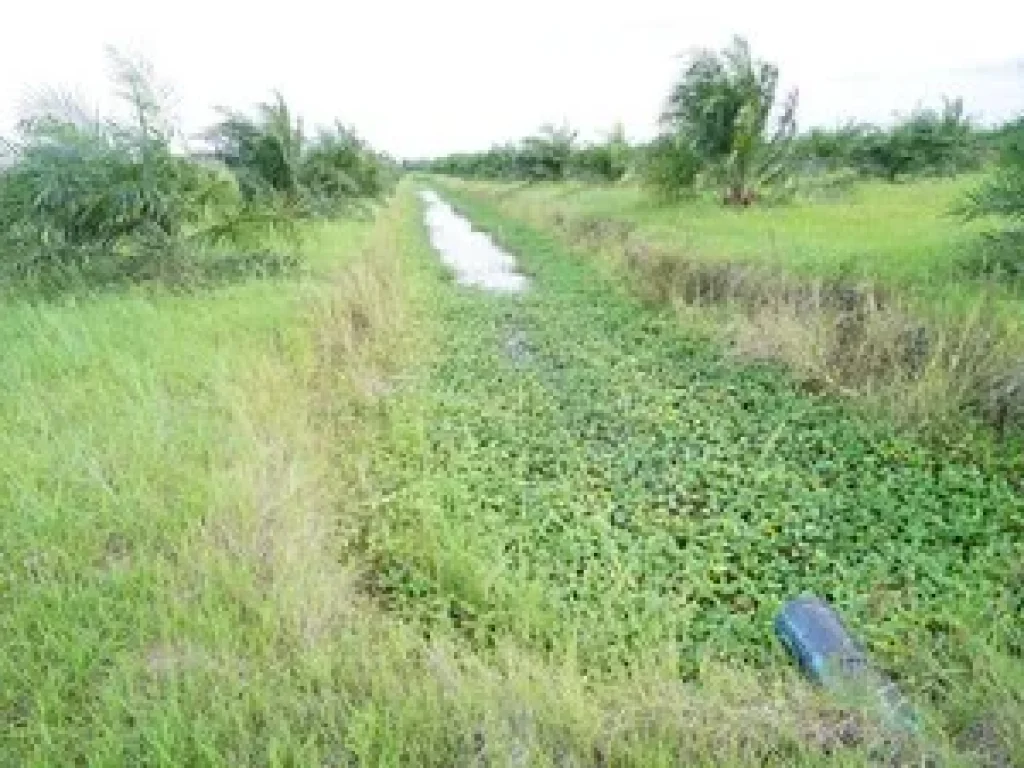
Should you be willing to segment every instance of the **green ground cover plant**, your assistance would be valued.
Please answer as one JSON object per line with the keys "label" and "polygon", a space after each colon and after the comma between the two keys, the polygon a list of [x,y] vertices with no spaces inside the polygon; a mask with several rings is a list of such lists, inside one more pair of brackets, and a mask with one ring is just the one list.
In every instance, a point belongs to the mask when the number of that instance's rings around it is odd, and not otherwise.
{"label": "green ground cover plant", "polygon": [[941,426],[963,418],[988,420],[998,431],[1015,430],[1024,422],[1024,334],[1021,286],[1004,273],[979,273],[978,258],[987,258],[995,240],[1012,250],[1014,229],[984,238],[992,222],[983,220],[966,228],[955,212],[981,177],[922,181],[906,184],[861,183],[841,201],[798,201],[784,206],[729,209],[712,200],[698,198],[667,206],[653,202],[639,187],[560,184],[520,186],[488,182],[446,182],[448,189],[465,191],[500,208],[504,213],[557,234],[561,241],[585,253],[651,302],[673,306],[682,320],[749,357],[780,360],[811,385],[860,396],[898,419]]}
{"label": "green ground cover plant", "polygon": [[[411,183],[374,220],[319,225],[305,236],[307,270],[181,293],[153,288],[5,305],[0,498],[2,673],[0,752],[17,764],[168,765],[611,765],[872,763],[929,753],[966,763],[1017,759],[1020,745],[1020,455],[968,433],[942,448],[826,397],[809,396],[780,367],[742,365],[689,333],[668,312],[644,307],[616,282],[551,237],[464,198],[459,203],[514,250],[532,280],[524,296],[494,296],[456,286],[428,247]],[[922,710],[922,739],[898,745],[858,706],[825,699],[798,676],[770,633],[771,614],[783,598],[808,588],[830,596]]]}
{"label": "green ground cover plant", "polygon": [[[707,658],[776,670],[788,662],[767,635],[773,613],[787,596],[809,589],[841,604],[882,661],[919,699],[939,708],[946,727],[964,712],[953,691],[967,691],[979,679],[978,656],[994,661],[990,679],[998,690],[1000,674],[1020,675],[1019,580],[1021,493],[1019,452],[991,444],[983,431],[938,448],[882,421],[854,413],[830,398],[809,397],[778,367],[739,364],[681,331],[673,317],[643,309],[550,238],[463,194],[458,204],[519,255],[535,286],[522,297],[489,297],[459,290],[440,303],[446,342],[426,390],[428,415],[411,453],[383,473],[395,482],[390,501],[369,520],[368,546],[375,563],[372,584],[390,610],[434,633],[456,632],[484,651],[512,642],[583,674],[612,680],[667,658],[681,678],[696,678]],[[1015,693],[1001,693],[1008,723],[1020,715]],[[985,637],[984,651],[971,637]]]}

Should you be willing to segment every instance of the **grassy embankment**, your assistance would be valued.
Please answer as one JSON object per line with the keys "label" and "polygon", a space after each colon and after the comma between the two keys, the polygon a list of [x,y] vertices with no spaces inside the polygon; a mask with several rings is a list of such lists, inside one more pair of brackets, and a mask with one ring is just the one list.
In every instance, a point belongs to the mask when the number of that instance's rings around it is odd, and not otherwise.
{"label": "grassy embankment", "polygon": [[334,634],[359,603],[338,550],[338,516],[361,501],[362,475],[375,425],[373,400],[406,355],[409,333],[398,260],[418,243],[406,225],[406,207],[385,212],[376,224],[350,222],[321,226],[306,241],[307,273],[180,293],[156,289],[124,290],[53,302],[6,299],[0,321],[0,527],[0,637],[0,764],[180,765],[273,763],[288,754],[303,765],[320,760],[344,734],[336,699],[316,691],[343,666],[354,675],[361,662]]}
{"label": "grassy embankment", "polygon": [[858,711],[825,701],[800,680],[771,636],[770,618],[782,599],[807,588],[832,597],[921,708],[931,751],[1011,761],[1021,754],[1020,517],[1019,458],[980,441],[939,449],[825,398],[805,396],[782,371],[731,361],[620,293],[551,238],[476,205],[472,212],[520,254],[535,283],[524,297],[488,296],[445,281],[426,245],[407,184],[374,225],[347,223],[322,231],[313,273],[181,295],[144,293],[100,296],[74,304],[5,305],[0,447],[3,560],[0,753],[26,764],[287,765],[639,765],[864,762],[880,736]]}
{"label": "grassy embankment", "polygon": [[671,302],[691,322],[724,339],[745,357],[783,360],[800,376],[845,393],[855,393],[910,421],[941,421],[967,413],[1005,429],[1024,426],[1024,288],[1019,281],[973,277],[980,262],[979,235],[985,224],[966,226],[951,212],[978,181],[977,177],[898,184],[861,183],[833,198],[740,210],[706,199],[659,206],[637,187],[570,184],[520,185],[445,181],[500,205],[504,212],[557,232],[565,242],[599,255],[629,278],[639,293],[658,302]]}

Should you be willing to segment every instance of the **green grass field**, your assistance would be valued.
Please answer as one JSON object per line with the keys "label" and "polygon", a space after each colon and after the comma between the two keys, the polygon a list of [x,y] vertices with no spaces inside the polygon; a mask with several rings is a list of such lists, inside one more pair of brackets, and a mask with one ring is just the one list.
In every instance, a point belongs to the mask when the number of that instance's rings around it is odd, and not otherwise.
{"label": "green grass field", "polygon": [[[858,416],[826,398],[803,397],[780,369],[736,363],[680,331],[669,315],[651,313],[614,293],[544,235],[461,198],[472,217],[497,233],[522,259],[538,287],[521,299],[461,295],[445,319],[452,332],[431,390],[437,402],[426,435],[435,466],[417,464],[400,498],[402,514],[409,514],[411,554],[390,563],[385,585],[414,616],[438,602],[474,638],[523,633],[523,642],[573,655],[591,668],[616,667],[654,648],[670,644],[689,658],[706,651],[753,662],[779,658],[778,649],[764,642],[764,630],[784,596],[802,588],[837,596],[898,666],[936,638],[905,645],[896,638],[949,621],[977,626],[983,613],[1010,597],[1016,566],[994,575],[1017,558],[1014,542],[1022,500],[1014,479],[1020,468],[1018,457],[983,442],[936,453],[882,422]],[[1017,632],[1012,598],[1002,611],[1007,640]],[[525,338],[524,360],[508,354],[509,343]],[[966,584],[978,589],[992,576],[993,593],[964,594]],[[995,547],[971,553],[960,542]]]}
{"label": "green grass field", "polygon": [[980,177],[968,175],[955,179],[920,180],[909,183],[860,182],[832,199],[806,199],[779,206],[762,205],[744,209],[725,207],[717,200],[703,198],[672,205],[656,203],[646,191],[631,185],[601,186],[576,183],[521,185],[480,182],[460,182],[471,190],[501,200],[503,209],[539,222],[559,211],[568,216],[608,218],[635,223],[638,235],[654,244],[675,249],[692,258],[752,264],[780,268],[806,275],[875,280],[936,300],[962,301],[965,292],[974,297],[986,292],[1011,301],[1019,314],[1021,297],[1017,288],[1004,288],[988,282],[973,284],[963,276],[962,261],[977,244],[977,233],[985,228],[984,224],[965,225],[953,212],[965,194],[979,184]]}
{"label": "green grass field", "polygon": [[[497,206],[503,214],[557,234],[563,242],[606,267],[641,294],[676,307],[690,326],[699,327],[747,356],[782,360],[799,376],[816,380],[836,391],[861,395],[901,421],[944,422],[967,413],[1004,427],[1009,422],[1024,426],[1024,294],[1019,280],[980,275],[971,268],[985,255],[982,235],[991,222],[964,223],[952,211],[979,179],[970,175],[956,180],[925,180],[896,184],[860,182],[831,199],[799,199],[790,204],[731,208],[707,197],[660,205],[638,187],[626,185],[520,184],[442,180],[448,190]],[[839,329],[857,325],[853,338]],[[857,308],[841,304],[852,299]]]}
{"label": "green grass field", "polygon": [[[0,762],[18,765],[471,765],[606,766],[866,764],[932,755],[952,764],[1014,764],[1024,755],[1021,597],[1024,495],[1020,454],[969,429],[940,445],[825,395],[810,395],[780,366],[739,361],[698,337],[662,308],[644,306],[553,236],[469,195],[458,203],[518,255],[533,284],[522,297],[496,296],[457,287],[430,251],[409,180],[375,221],[331,224],[310,240],[307,272],[187,293],[142,289],[50,302],[6,300],[0,322],[0,473],[0,634]],[[858,704],[829,700],[800,678],[772,635],[771,617],[783,600],[808,589],[830,597],[921,710],[922,737],[898,747]],[[602,192],[572,192],[598,203]]]}

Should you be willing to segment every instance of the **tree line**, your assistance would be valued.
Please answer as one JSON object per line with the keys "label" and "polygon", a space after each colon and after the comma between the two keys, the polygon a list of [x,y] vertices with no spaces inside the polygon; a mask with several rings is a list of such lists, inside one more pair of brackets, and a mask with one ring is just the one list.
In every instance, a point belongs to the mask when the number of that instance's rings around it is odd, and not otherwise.
{"label": "tree line", "polygon": [[[408,164],[409,168],[470,178],[539,181],[585,180],[613,183],[628,179],[640,181],[661,199],[675,200],[708,188],[718,191],[726,204],[748,205],[762,198],[784,198],[795,193],[803,181],[848,176],[896,181],[927,175],[952,175],[979,168],[992,159],[1006,163],[1005,145],[1019,140],[1020,122],[995,129],[984,129],[968,119],[961,99],[947,100],[941,108],[917,108],[886,127],[861,123],[797,132],[798,92],[780,93],[778,67],[755,57],[746,41],[737,37],[723,50],[701,49],[690,55],[666,99],[657,136],[647,143],[628,143],[619,127],[603,141],[582,143],[569,127],[544,126],[535,136],[480,152],[455,154]],[[991,194],[974,201],[977,212]]]}

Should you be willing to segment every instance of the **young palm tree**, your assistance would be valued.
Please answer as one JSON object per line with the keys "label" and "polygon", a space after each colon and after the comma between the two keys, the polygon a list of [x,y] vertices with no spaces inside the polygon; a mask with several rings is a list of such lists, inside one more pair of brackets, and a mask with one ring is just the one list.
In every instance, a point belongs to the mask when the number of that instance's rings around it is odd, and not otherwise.
{"label": "young palm tree", "polygon": [[537,134],[524,140],[521,155],[525,168],[525,175],[528,179],[538,181],[560,181],[566,178],[570,160],[578,134],[567,125],[559,127],[547,124],[540,128]]}
{"label": "young palm tree", "polygon": [[25,273],[51,269],[80,268],[101,258],[114,271],[138,263],[140,252],[152,259],[164,258],[209,213],[211,204],[225,189],[213,174],[174,151],[172,144],[175,133],[167,105],[169,91],[159,86],[149,66],[143,60],[127,58],[111,50],[115,83],[132,116],[129,120],[101,119],[65,93],[49,92],[38,99],[21,123],[16,138],[7,142],[5,167],[0,174],[0,235],[5,272]]}
{"label": "young palm tree", "polygon": [[307,137],[301,120],[295,117],[279,92],[273,102],[259,104],[254,116],[223,110],[224,119],[204,134],[214,147],[215,153],[236,175],[244,195],[251,204],[282,208],[297,216],[338,214],[357,198],[377,197],[384,189],[383,170],[384,163],[352,130],[339,123],[329,129],[321,129],[313,139]]}
{"label": "young palm tree", "polygon": [[386,164],[348,129],[338,126],[310,140],[280,94],[250,115],[224,110],[222,121],[207,133],[221,164],[187,154],[174,123],[171,90],[161,85],[147,61],[110,51],[114,83],[128,115],[124,119],[97,117],[64,93],[45,94],[21,123],[17,136],[0,144],[0,276],[73,272],[78,275],[102,266],[103,279],[160,273],[194,263],[207,246],[228,244],[253,252],[261,250],[268,230],[293,231],[296,220],[311,215],[338,215],[356,198],[378,195],[385,187]]}
{"label": "young palm tree", "polygon": [[1024,227],[1024,116],[1014,123],[1006,127],[997,166],[994,172],[979,189],[970,195],[963,211],[969,217],[1000,216],[1016,227]]}
{"label": "young palm tree", "polygon": [[273,199],[290,206],[297,206],[301,195],[299,175],[306,140],[301,119],[294,118],[281,93],[275,93],[274,101],[258,104],[255,117],[222,108],[223,119],[204,134],[213,145],[215,153],[237,176],[244,195],[251,201],[269,202]]}
{"label": "young palm tree", "polygon": [[[760,187],[780,183],[788,173],[789,147],[796,130],[797,93],[792,91],[777,105],[778,71],[776,66],[753,58],[748,42],[737,36],[729,47],[719,52],[701,49],[692,56],[680,78],[671,90],[662,118],[663,125],[676,135],[700,157],[711,177],[724,186],[726,203],[747,204],[756,199]],[[777,110],[778,114],[774,131],[768,127]]]}

